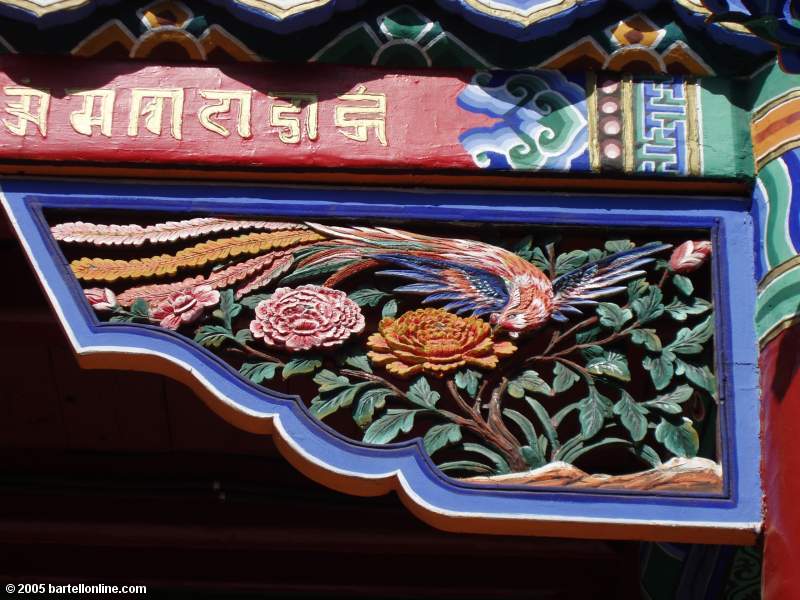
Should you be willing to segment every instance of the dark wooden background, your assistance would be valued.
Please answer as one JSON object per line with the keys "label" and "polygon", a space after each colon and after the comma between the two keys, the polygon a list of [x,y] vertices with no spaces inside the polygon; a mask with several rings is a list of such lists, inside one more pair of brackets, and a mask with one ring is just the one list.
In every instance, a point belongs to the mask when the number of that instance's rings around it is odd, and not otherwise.
{"label": "dark wooden background", "polygon": [[582,598],[617,599],[639,598],[638,543],[462,535],[436,531],[410,515],[395,497],[353,498],[324,488],[294,471],[277,453],[270,438],[242,432],[221,420],[186,388],[162,377],[138,373],[80,370],[7,224],[0,222],[0,260],[5,274],[0,306],[0,582],[140,583],[171,595],[183,591],[217,597],[387,598],[530,599]]}

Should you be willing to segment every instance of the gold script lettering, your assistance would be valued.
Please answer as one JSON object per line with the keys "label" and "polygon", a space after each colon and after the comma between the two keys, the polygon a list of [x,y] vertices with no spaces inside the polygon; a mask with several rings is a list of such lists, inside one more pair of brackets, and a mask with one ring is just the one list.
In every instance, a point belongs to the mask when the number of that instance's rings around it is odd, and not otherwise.
{"label": "gold script lettering", "polygon": [[[94,90],[67,90],[68,95],[83,97],[82,109],[74,111],[70,114],[69,122],[75,131],[83,135],[92,136],[92,126],[99,126],[101,134],[107,137],[111,137],[115,93],[114,89],[98,89]],[[95,99],[99,99],[99,114],[95,115]]]}
{"label": "gold script lettering", "polygon": [[[376,139],[385,147],[387,144],[385,128],[386,108],[386,94],[368,94],[364,85],[360,85],[354,92],[338,96],[340,100],[348,102],[371,102],[371,106],[360,105],[356,106],[336,106],[335,111],[335,124],[344,136],[355,141],[364,142],[368,141],[368,131],[373,128]],[[350,129],[344,132],[340,129]]]}
{"label": "gold script lettering", "polygon": [[[306,134],[308,139],[314,142],[318,137],[318,96],[314,94],[286,92],[270,92],[270,96],[274,97],[276,103],[272,106],[270,116],[270,125],[283,128],[279,131],[279,139],[285,144],[296,144],[300,142],[302,136],[299,116],[302,112],[304,103],[306,107]],[[277,102],[284,102],[284,104],[277,104]]]}
{"label": "gold script lettering", "polygon": [[[47,128],[47,121],[50,99],[50,94],[46,91],[19,86],[4,86],[3,90],[6,95],[19,97],[19,101],[6,103],[5,112],[17,118],[15,122],[8,119],[2,119],[6,127],[12,134],[19,136],[25,136],[27,132],[27,126],[29,122],[35,125],[42,136],[46,138]],[[35,112],[33,106],[33,99],[37,100]]]}
{"label": "gold script lettering", "polygon": [[237,123],[237,132],[243,138],[251,138],[251,107],[252,91],[199,90],[200,95],[207,100],[214,101],[214,104],[205,104],[198,112],[198,118],[203,127],[224,137],[228,137],[231,133],[228,129],[213,119],[214,116],[223,113],[229,113],[231,109],[231,102],[235,100],[239,102],[239,107]]}
{"label": "gold script lettering", "polygon": [[170,89],[151,89],[137,88],[132,90],[131,105],[127,135],[133,137],[138,136],[140,116],[144,116],[144,124],[146,129],[156,135],[161,136],[162,120],[165,100],[171,100],[171,136],[178,140],[182,139],[182,121],[184,97],[183,89],[178,88]]}

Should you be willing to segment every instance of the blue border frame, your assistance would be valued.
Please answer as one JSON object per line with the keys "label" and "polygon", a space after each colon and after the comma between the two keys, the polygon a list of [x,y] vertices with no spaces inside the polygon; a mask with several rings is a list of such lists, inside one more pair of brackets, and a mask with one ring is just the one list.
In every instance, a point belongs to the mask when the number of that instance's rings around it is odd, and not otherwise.
{"label": "blue border frame", "polygon": [[[240,410],[257,416],[275,415],[290,443],[328,470],[369,479],[396,475],[413,501],[429,510],[453,516],[572,521],[594,523],[759,529],[761,522],[760,431],[756,336],[753,324],[756,290],[749,200],[722,198],[641,197],[446,192],[175,185],[167,184],[114,184],[9,180],[1,183],[5,206],[77,351],[124,350],[161,354],[198,372],[222,398],[233,399]],[[346,439],[309,416],[303,404],[290,397],[262,392],[234,374],[231,368],[205,350],[157,328],[100,324],[85,302],[79,286],[43,219],[42,208],[81,209],[80,208],[167,211],[174,213],[225,214],[296,217],[370,217],[435,220],[638,227],[711,228],[716,248],[714,296],[717,319],[717,371],[721,386],[720,417],[726,492],[724,496],[629,493],[542,489],[494,488],[459,483],[435,470],[418,441],[371,448]]]}

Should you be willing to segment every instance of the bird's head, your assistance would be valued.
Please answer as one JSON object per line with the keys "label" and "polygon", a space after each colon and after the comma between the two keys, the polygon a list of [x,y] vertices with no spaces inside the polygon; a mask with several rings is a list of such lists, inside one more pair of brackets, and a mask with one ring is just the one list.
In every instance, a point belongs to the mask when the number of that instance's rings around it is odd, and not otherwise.
{"label": "bird's head", "polygon": [[499,313],[495,313],[490,316],[490,323],[495,326],[495,331],[499,330],[507,332],[510,337],[517,338],[522,334],[538,329],[548,321],[549,315],[542,314],[541,311],[511,309]]}
{"label": "bird's head", "polygon": [[490,316],[490,322],[495,326],[495,330],[501,330],[506,332],[513,338],[540,328],[549,321],[552,311],[553,292],[550,282],[544,274],[537,270],[534,274],[527,273],[513,279],[508,289],[509,293],[509,301],[503,310]]}

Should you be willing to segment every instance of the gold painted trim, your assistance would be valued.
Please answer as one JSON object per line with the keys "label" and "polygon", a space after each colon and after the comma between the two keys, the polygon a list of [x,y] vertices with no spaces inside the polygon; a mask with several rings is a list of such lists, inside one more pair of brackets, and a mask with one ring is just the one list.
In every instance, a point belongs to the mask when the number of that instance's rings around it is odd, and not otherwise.
{"label": "gold painted trim", "polygon": [[800,315],[794,315],[796,316],[787,317],[777,323],[764,334],[759,340],[759,349],[763,351],[767,345],[779,336],[782,332],[795,326],[796,325],[800,324]]}
{"label": "gold painted trim", "polygon": [[758,284],[757,289],[760,294],[770,284],[778,278],[796,267],[800,267],[800,255],[797,255],[788,259],[772,269],[764,276]]}
{"label": "gold painted trim", "polygon": [[752,112],[751,121],[754,124],[765,117],[768,113],[789,101],[800,98],[800,89],[793,89],[763,104],[757,109]]}
{"label": "gold painted trim", "polygon": [[623,168],[625,172],[633,172],[635,168],[634,116],[633,85],[632,76],[629,74],[623,74],[621,84],[621,96],[623,124]]}
{"label": "gold painted trim", "polygon": [[760,156],[755,157],[756,171],[760,171],[767,164],[778,158],[786,152],[795,148],[800,147],[800,134],[787,140],[776,146],[768,152]]}
{"label": "gold painted trim", "polygon": [[694,78],[687,78],[684,82],[684,94],[686,98],[687,122],[687,151],[689,175],[694,176],[701,176],[701,155],[702,149],[699,139],[701,132],[698,120],[698,110],[699,102],[697,97],[699,90]]}
{"label": "gold painted trim", "polygon": [[535,7],[527,10],[518,10],[498,8],[489,4],[483,0],[464,0],[467,5],[479,12],[493,17],[512,21],[521,24],[526,27],[557,14],[564,12],[572,8],[578,4],[580,0],[563,0],[560,3],[542,8]]}
{"label": "gold painted trim", "polygon": [[[708,17],[712,14],[710,10],[699,4],[690,0],[674,0],[680,5],[686,9],[697,14]],[[747,34],[753,36],[755,35],[750,29],[740,23],[726,22],[718,22],[716,24],[726,29],[740,33]]]}
{"label": "gold painted trim", "polygon": [[264,11],[276,18],[282,19],[329,4],[332,0],[308,0],[300,4],[287,9],[283,8],[267,0],[236,0],[240,4]]}
{"label": "gold painted trim", "polygon": [[588,148],[590,159],[590,165],[592,172],[600,172],[601,168],[601,159],[599,143],[598,118],[597,89],[597,78],[595,72],[588,72],[586,76],[587,109],[588,125]]}
{"label": "gold painted trim", "polygon": [[36,2],[28,0],[3,0],[2,4],[23,10],[32,13],[38,18],[40,18],[49,14],[61,11],[72,10],[91,4],[91,0],[63,0],[52,3],[46,6],[43,6]]}

